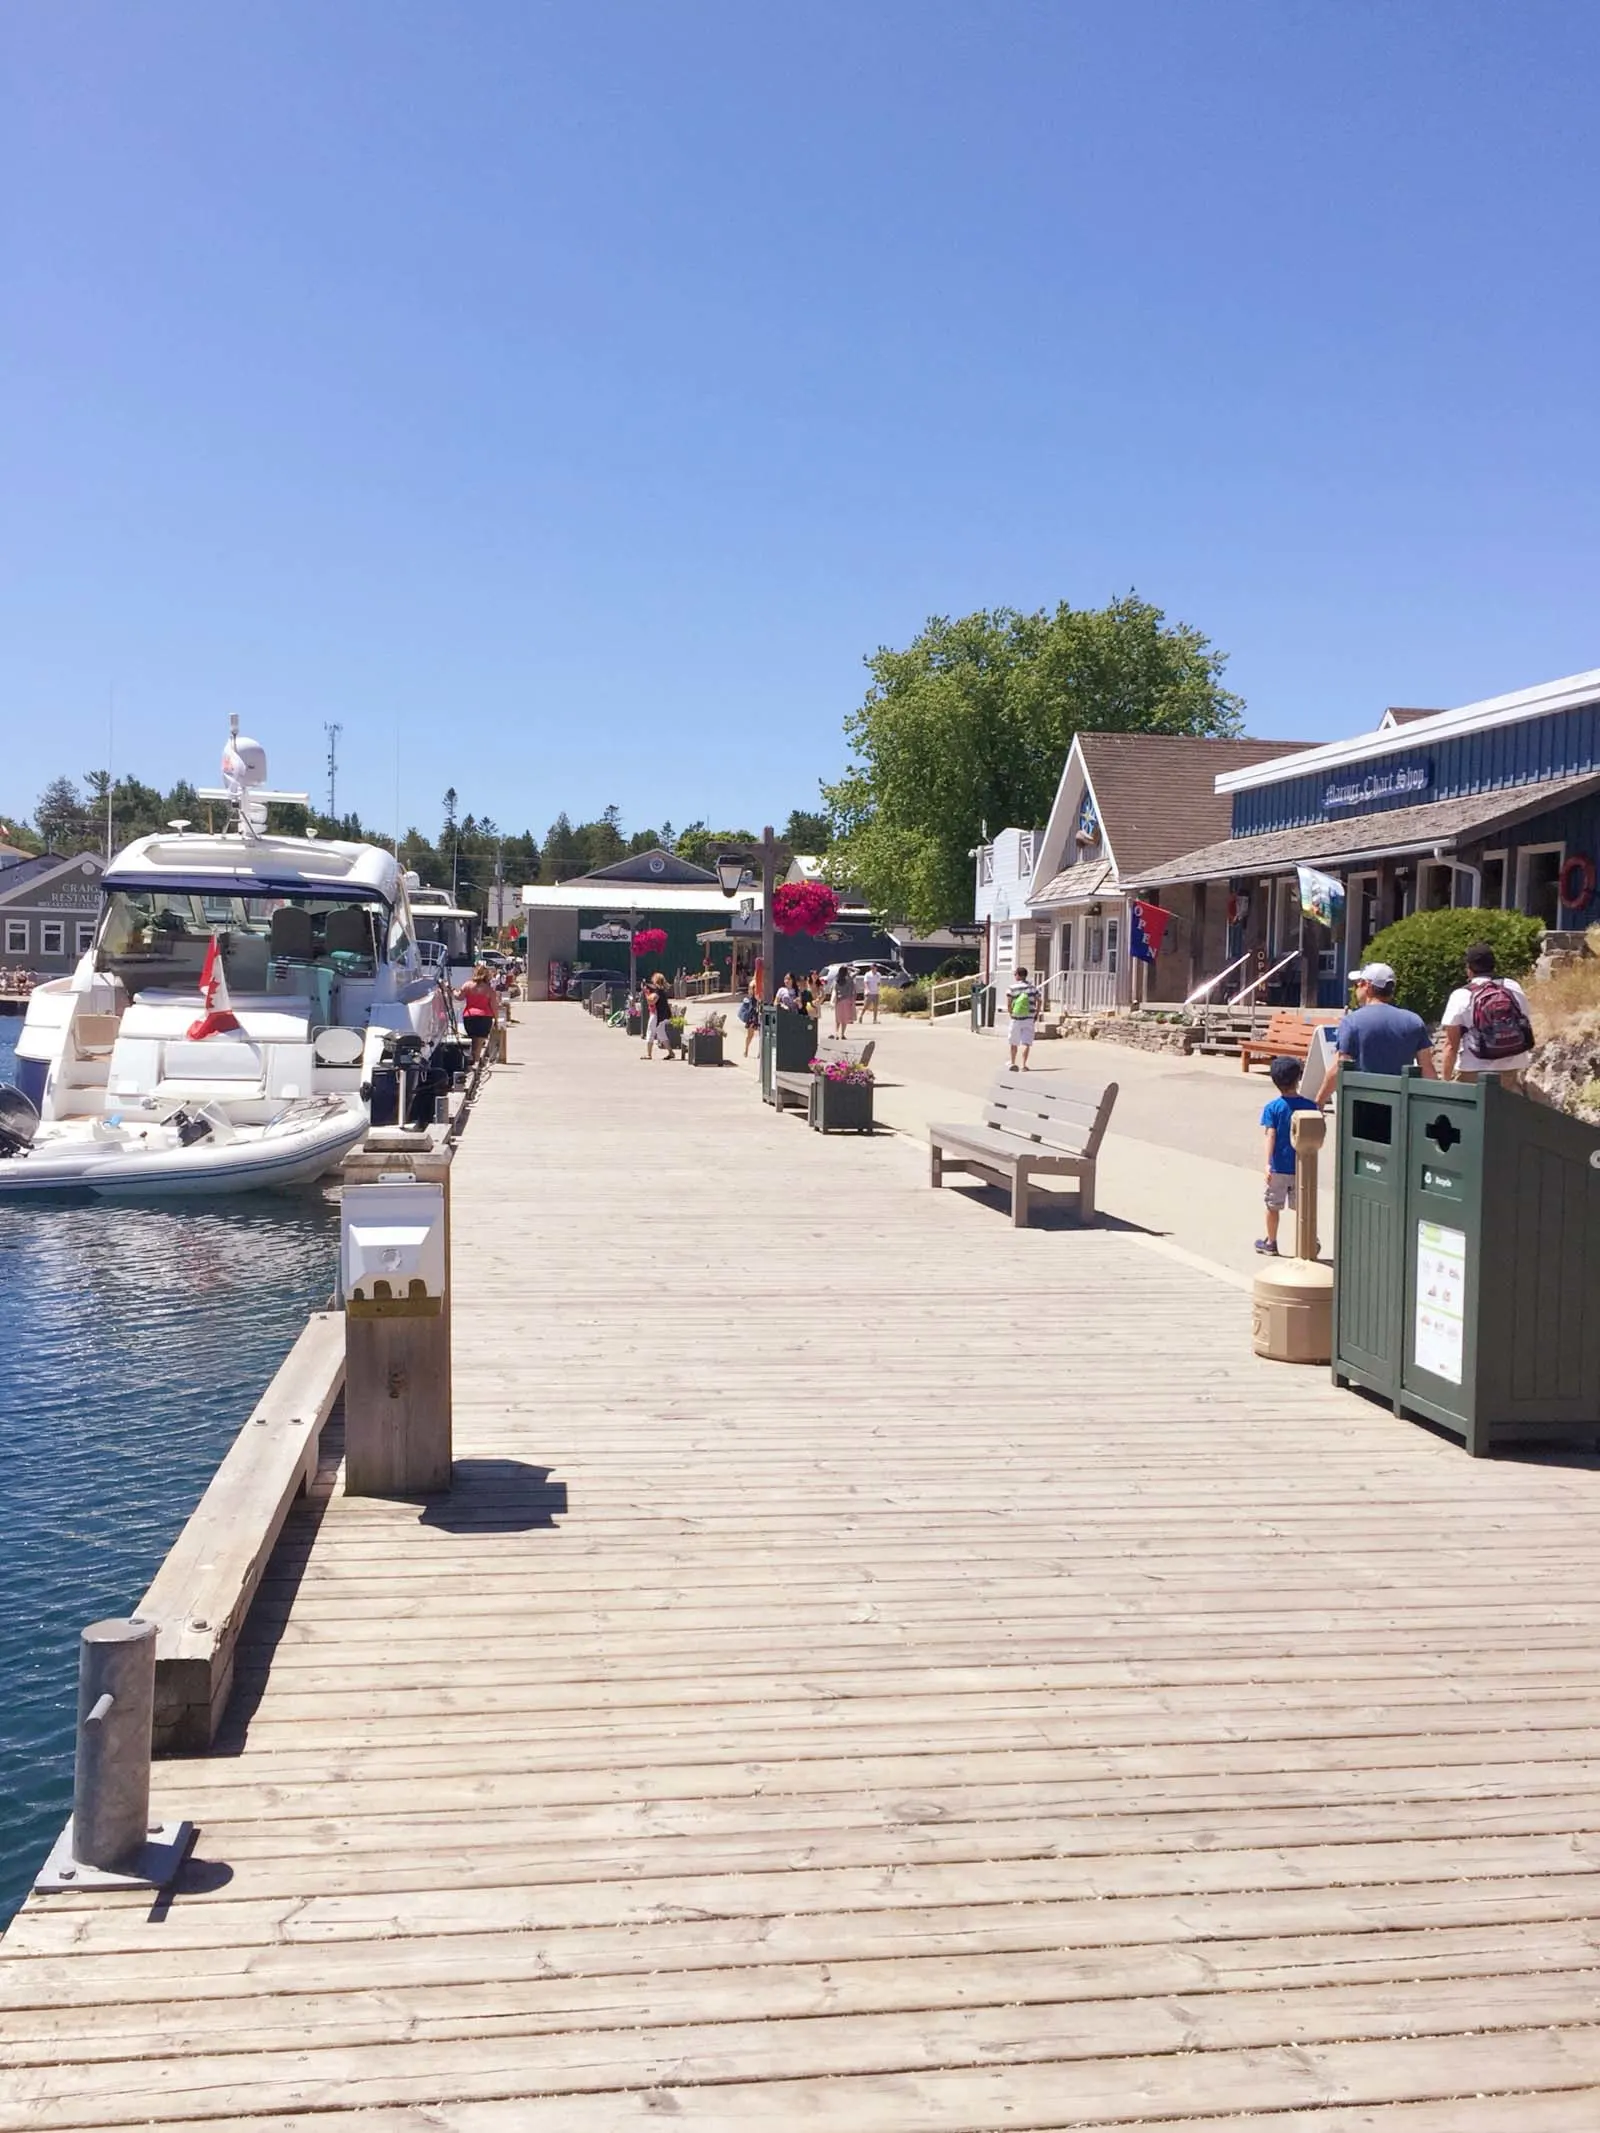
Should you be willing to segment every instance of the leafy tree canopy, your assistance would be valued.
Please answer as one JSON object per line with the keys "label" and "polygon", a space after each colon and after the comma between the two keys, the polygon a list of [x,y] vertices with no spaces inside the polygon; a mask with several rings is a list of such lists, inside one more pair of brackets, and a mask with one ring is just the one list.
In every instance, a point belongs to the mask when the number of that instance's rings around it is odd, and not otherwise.
{"label": "leafy tree canopy", "polygon": [[832,840],[832,825],[829,815],[825,811],[796,809],[791,811],[783,832],[784,840],[797,852],[810,856],[825,853]]}
{"label": "leafy tree canopy", "polygon": [[1078,731],[1131,731],[1225,737],[1241,731],[1242,702],[1220,684],[1225,658],[1202,634],[1131,593],[1099,610],[983,611],[954,621],[935,616],[905,651],[881,648],[866,662],[873,679],[864,703],[845,723],[853,760],[841,779],[822,788],[834,828],[827,873],[881,911],[924,929],[971,920],[974,848],[987,830],[1041,824],[1047,816],[1071,742]]}

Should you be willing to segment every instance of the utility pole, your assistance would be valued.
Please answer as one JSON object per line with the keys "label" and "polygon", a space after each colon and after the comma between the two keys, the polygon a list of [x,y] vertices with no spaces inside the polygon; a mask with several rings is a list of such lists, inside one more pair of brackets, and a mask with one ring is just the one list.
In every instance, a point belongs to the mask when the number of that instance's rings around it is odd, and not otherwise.
{"label": "utility pole", "polygon": [[446,811],[445,825],[450,835],[452,846],[451,902],[453,906],[457,903],[459,836],[457,820],[458,794],[453,786],[447,789],[443,802]]}
{"label": "utility pole", "polygon": [[325,722],[324,730],[328,740],[327,766],[328,786],[327,814],[332,819],[337,821],[336,796],[337,758],[337,743],[343,724],[335,722]]}

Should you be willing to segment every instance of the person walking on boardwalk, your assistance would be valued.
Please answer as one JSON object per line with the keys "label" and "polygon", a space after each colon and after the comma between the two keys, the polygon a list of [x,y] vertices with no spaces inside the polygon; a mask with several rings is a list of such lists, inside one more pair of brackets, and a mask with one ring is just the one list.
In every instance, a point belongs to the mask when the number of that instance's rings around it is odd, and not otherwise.
{"label": "person walking on boardwalk", "polygon": [[752,977],[737,1010],[737,1017],[745,1031],[743,1056],[747,1058],[753,1040],[759,1034],[761,1018],[761,1008],[756,980]]}
{"label": "person walking on boardwalk", "polygon": [[834,979],[833,999],[836,1037],[843,1037],[854,1020],[856,1011],[856,989],[855,974],[848,962],[839,966]]}
{"label": "person walking on boardwalk", "polygon": [[1450,995],[1443,1017],[1443,1076],[1446,1080],[1499,1076],[1502,1087],[1526,1094],[1523,1075],[1532,1062],[1534,1034],[1527,995],[1514,979],[1497,975],[1494,947],[1481,941],[1465,950],[1467,982]]}
{"label": "person walking on boardwalk", "polygon": [[1035,1040],[1035,1027],[1039,1004],[1038,990],[1030,983],[1027,968],[1019,965],[1008,988],[1007,1001],[1010,1024],[1009,1035],[1010,1065],[1013,1070],[1020,1070],[1029,1071],[1029,1053]]}
{"label": "person walking on boardwalk", "polygon": [[471,1044],[471,1061],[474,1067],[479,1064],[496,1021],[499,1005],[487,965],[479,964],[475,968],[468,984],[460,989],[463,1025]]}
{"label": "person walking on boardwalk", "polygon": [[1414,1063],[1424,1078],[1435,1078],[1431,1037],[1426,1023],[1416,1014],[1395,1005],[1396,973],[1388,964],[1369,963],[1352,976],[1359,1005],[1340,1022],[1335,1037],[1335,1056],[1315,1096],[1320,1107],[1333,1099],[1340,1071],[1347,1065],[1357,1072],[1395,1075]]}
{"label": "person walking on boardwalk", "polygon": [[1269,1073],[1277,1094],[1262,1110],[1260,1123],[1264,1130],[1265,1178],[1265,1236],[1256,1241],[1255,1250],[1264,1255],[1277,1255],[1280,1218],[1283,1207],[1295,1208],[1296,1159],[1292,1141],[1292,1118],[1297,1111],[1315,1111],[1320,1107],[1299,1093],[1303,1070],[1300,1060],[1284,1055],[1271,1060]]}
{"label": "person walking on boardwalk", "polygon": [[792,1012],[798,1012],[801,1008],[801,997],[794,973],[786,973],[774,996],[774,1006]]}
{"label": "person walking on boardwalk", "polygon": [[863,1020],[869,1012],[875,1025],[879,1022],[881,978],[876,966],[869,966],[864,976],[862,989],[863,995]]}
{"label": "person walking on boardwalk", "polygon": [[651,1059],[657,1042],[661,1045],[664,1059],[670,1057],[671,1047],[668,1026],[671,1016],[670,989],[665,975],[659,972],[649,979],[644,988],[644,1009],[646,1016],[646,1041],[643,1059]]}

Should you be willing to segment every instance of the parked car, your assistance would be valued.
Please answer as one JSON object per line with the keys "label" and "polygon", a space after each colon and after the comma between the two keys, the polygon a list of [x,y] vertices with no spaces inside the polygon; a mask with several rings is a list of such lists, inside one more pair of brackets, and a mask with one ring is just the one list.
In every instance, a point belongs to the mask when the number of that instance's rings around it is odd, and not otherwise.
{"label": "parked car", "polygon": [[612,989],[620,996],[626,992],[627,984],[626,974],[610,968],[580,967],[572,972],[568,981],[566,997],[577,999],[586,998],[589,992],[603,985]]}
{"label": "parked car", "polygon": [[[876,970],[883,987],[907,988],[916,982],[904,966],[886,959],[853,959],[849,964],[855,975],[857,995],[861,995],[864,980],[868,970]],[[834,963],[824,967],[822,972],[826,996],[831,999],[837,974],[843,963]]]}

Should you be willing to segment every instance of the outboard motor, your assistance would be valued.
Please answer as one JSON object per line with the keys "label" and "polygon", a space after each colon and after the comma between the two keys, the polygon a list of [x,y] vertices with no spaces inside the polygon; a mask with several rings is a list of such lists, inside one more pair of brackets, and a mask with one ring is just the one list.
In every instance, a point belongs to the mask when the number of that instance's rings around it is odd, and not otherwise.
{"label": "outboard motor", "polygon": [[23,1092],[9,1085],[0,1086],[0,1159],[21,1155],[28,1151],[39,1123],[39,1111]]}
{"label": "outboard motor", "polygon": [[371,1125],[375,1127],[398,1127],[412,1116],[413,1085],[418,1073],[422,1052],[422,1040],[412,1032],[385,1037],[380,1059],[371,1076],[369,1105]]}

